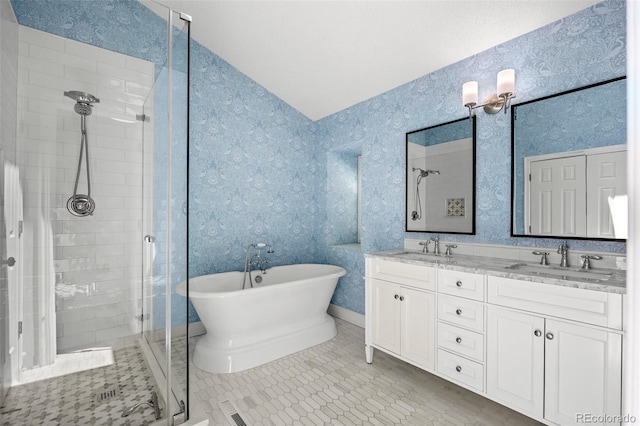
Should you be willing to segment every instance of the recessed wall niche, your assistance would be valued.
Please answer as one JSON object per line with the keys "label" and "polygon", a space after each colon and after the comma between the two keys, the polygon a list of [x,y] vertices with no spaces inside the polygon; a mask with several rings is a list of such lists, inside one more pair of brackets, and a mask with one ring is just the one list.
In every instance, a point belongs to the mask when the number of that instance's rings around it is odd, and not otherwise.
{"label": "recessed wall niche", "polygon": [[359,185],[359,164],[361,156],[361,149],[356,148],[331,151],[327,154],[327,180],[328,184],[327,199],[327,220],[328,224],[327,233],[327,242],[331,245],[348,245],[359,244],[360,240],[359,223]]}

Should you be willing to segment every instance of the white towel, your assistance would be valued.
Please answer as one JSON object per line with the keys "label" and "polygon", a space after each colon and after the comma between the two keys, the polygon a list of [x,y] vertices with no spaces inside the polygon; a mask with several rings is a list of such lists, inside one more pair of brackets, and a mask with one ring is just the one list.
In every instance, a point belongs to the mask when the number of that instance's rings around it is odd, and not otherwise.
{"label": "white towel", "polygon": [[616,238],[627,239],[628,229],[628,195],[619,195],[612,197],[608,197],[608,199],[615,235]]}

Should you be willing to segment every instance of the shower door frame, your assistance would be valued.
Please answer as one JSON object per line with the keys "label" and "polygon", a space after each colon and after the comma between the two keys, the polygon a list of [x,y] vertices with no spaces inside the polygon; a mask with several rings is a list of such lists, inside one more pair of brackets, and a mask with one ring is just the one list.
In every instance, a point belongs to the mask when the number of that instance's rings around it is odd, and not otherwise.
{"label": "shower door frame", "polygon": [[[143,137],[143,169],[151,167],[153,172],[143,171],[143,228],[144,239],[143,248],[141,321],[142,319],[141,344],[152,373],[156,381],[159,392],[166,405],[165,418],[157,424],[178,424],[189,419],[188,388],[188,360],[184,366],[184,373],[187,378],[184,389],[174,386],[174,375],[172,359],[172,337],[175,332],[182,332],[172,326],[172,296],[177,283],[173,283],[172,270],[172,216],[176,216],[172,212],[172,184],[172,154],[174,138],[173,121],[174,117],[172,92],[174,88],[173,51],[174,14],[185,23],[182,28],[175,27],[178,35],[187,34],[186,53],[186,110],[185,157],[187,161],[185,179],[188,188],[189,124],[189,79],[190,33],[191,16],[168,9],[167,34],[167,54],[166,131],[167,137],[166,194],[160,194],[160,198],[166,197],[166,229],[161,230],[164,235],[164,251],[164,329],[154,329],[158,324],[153,325],[153,302],[155,286],[154,263],[155,249],[160,240],[155,236],[154,203],[156,196],[154,192],[155,161],[148,159],[150,155],[144,148],[147,144],[145,137],[145,129],[150,120],[144,107],[142,116],[138,119],[142,121]],[[164,351],[156,344],[164,331]],[[185,223],[188,231],[188,197],[186,197]],[[188,268],[188,248],[185,254],[185,275]],[[155,153],[155,133],[151,141]],[[188,320],[184,327],[185,340],[188,327]],[[188,352],[188,341],[184,350]],[[185,313],[187,308],[185,299]]]}

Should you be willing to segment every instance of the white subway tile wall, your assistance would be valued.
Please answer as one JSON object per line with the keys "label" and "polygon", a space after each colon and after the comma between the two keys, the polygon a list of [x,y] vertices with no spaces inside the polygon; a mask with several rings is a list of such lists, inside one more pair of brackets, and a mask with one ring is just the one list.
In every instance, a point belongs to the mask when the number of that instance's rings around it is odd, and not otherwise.
{"label": "white subway tile wall", "polygon": [[[139,332],[141,327],[135,319],[141,308],[143,159],[142,124],[135,120],[135,114],[142,114],[142,105],[152,89],[154,77],[154,63],[130,57],[25,27],[20,27],[18,95],[18,159],[22,172],[25,223],[23,245],[25,255],[26,291],[35,302],[43,286],[55,286],[58,353],[89,347],[108,345]],[[62,93],[74,90],[89,92],[100,99],[87,119],[88,138],[91,174],[91,195],[97,205],[91,217],[75,217],[66,210],[66,201],[73,193],[80,147],[80,116],[74,112],[74,101]],[[37,330],[38,310],[25,305],[25,323]],[[83,164],[78,193],[87,193],[86,170]],[[35,366],[36,361],[25,360],[25,367]]]}

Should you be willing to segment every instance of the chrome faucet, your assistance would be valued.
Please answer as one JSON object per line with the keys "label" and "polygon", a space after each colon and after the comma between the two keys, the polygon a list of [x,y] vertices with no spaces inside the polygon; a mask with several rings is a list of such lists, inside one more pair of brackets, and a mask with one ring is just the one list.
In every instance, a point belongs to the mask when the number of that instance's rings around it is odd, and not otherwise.
{"label": "chrome faucet", "polygon": [[582,269],[588,270],[591,269],[591,265],[590,260],[602,260],[603,258],[602,256],[596,255],[582,255],[581,258],[583,258]]}
{"label": "chrome faucet", "polygon": [[569,247],[567,241],[563,241],[559,247],[557,253],[561,254],[561,258],[560,265],[562,267],[567,267],[569,266],[568,257],[568,251]]}
{"label": "chrome faucet", "polygon": [[429,240],[434,242],[434,254],[438,255],[440,254],[439,245],[439,236],[435,236],[437,237],[430,239],[432,240]]}
{"label": "chrome faucet", "polygon": [[266,266],[269,262],[269,260],[261,257],[260,252],[254,254],[249,262],[249,266],[257,266],[260,270],[262,274],[266,274]]}
{"label": "chrome faucet", "polygon": [[429,243],[430,245],[431,240],[427,240],[423,242],[419,242],[419,245],[423,246],[422,251],[424,253],[429,253],[428,248]]}
{"label": "chrome faucet", "polygon": [[444,247],[446,247],[445,254],[445,256],[450,257],[452,254],[451,248],[457,248],[457,245],[449,244],[448,244]]}
{"label": "chrome faucet", "polygon": [[[271,245],[264,243],[253,243],[248,245],[245,252],[245,262],[243,282],[242,289],[245,289],[247,274],[249,278],[250,287],[253,288],[253,284],[251,274],[252,266],[258,266],[262,274],[266,274],[266,266],[270,261],[261,257],[261,250],[265,248],[267,249],[267,254],[275,253]],[[253,256],[249,257],[249,253],[252,248],[255,252]]]}
{"label": "chrome faucet", "polygon": [[534,251],[531,253],[535,255],[540,255],[542,256],[540,262],[541,265],[549,265],[548,261],[548,257],[549,253],[548,252]]}

